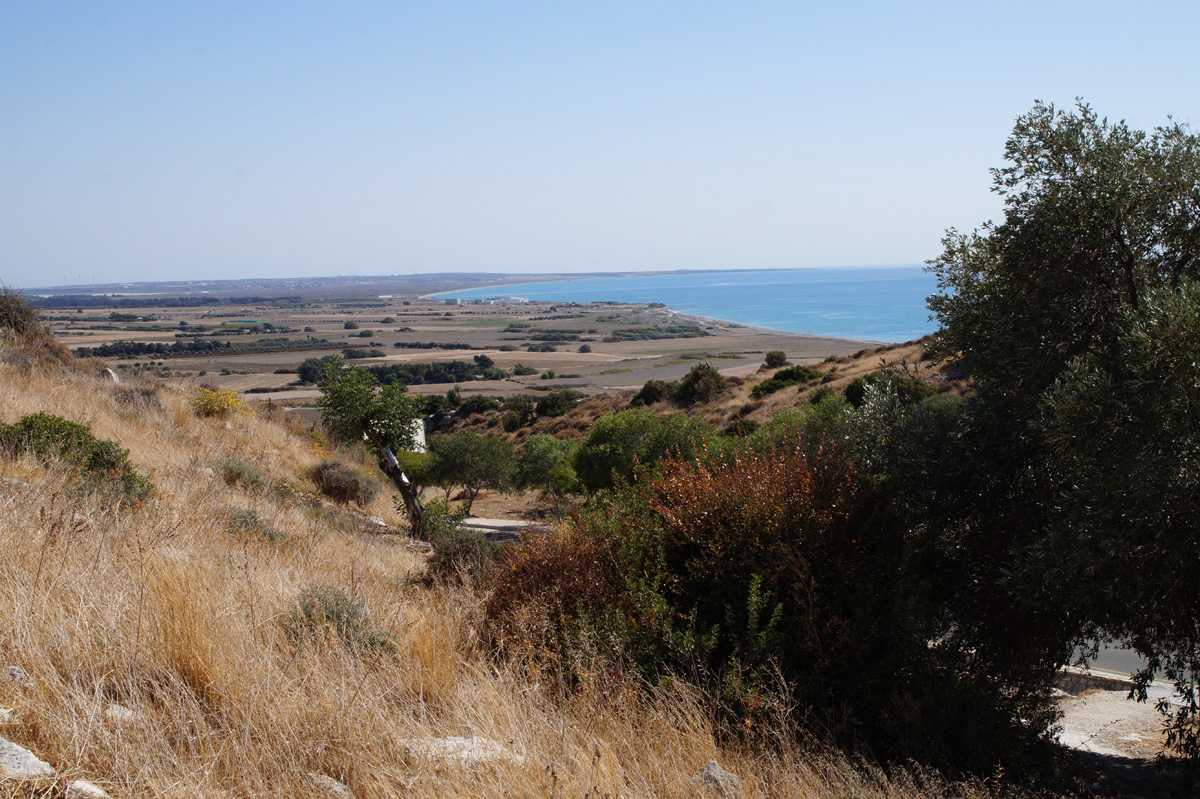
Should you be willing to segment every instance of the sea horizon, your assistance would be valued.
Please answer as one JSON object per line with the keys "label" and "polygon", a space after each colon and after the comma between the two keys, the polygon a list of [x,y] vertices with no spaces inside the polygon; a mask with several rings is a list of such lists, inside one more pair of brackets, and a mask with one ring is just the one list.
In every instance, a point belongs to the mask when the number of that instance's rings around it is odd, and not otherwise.
{"label": "sea horizon", "polygon": [[678,271],[621,276],[531,281],[441,292],[427,296],[438,299],[482,299],[505,296],[520,296],[539,301],[586,303],[590,302],[661,303],[675,312],[783,332],[887,343],[897,343],[920,338],[937,330],[924,301],[936,291],[936,278],[921,265],[895,265],[887,266],[809,267],[782,269]]}

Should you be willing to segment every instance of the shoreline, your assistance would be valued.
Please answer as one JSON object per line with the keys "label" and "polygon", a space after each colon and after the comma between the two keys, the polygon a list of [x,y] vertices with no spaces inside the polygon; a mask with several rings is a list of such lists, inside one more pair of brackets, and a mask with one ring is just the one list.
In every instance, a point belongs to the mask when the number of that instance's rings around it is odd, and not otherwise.
{"label": "shoreline", "polygon": [[[598,299],[580,300],[563,297],[552,299],[530,296],[530,302],[569,304],[589,306],[599,302],[614,302],[628,306],[647,306],[656,302],[677,319],[695,320],[733,334],[740,330],[752,334],[810,337],[815,339],[846,342],[858,342],[873,346],[899,344],[917,340],[931,334],[934,330],[918,333],[914,330],[877,330],[872,332],[898,334],[894,340],[842,334],[787,330],[756,323],[678,310],[668,303],[652,298],[602,300]],[[867,269],[879,270],[916,268],[916,265],[886,265],[882,266],[785,268],[767,269],[678,270],[673,272],[625,273],[610,275],[588,275],[584,276],[552,275],[543,280],[531,281],[524,279],[517,282],[489,284],[422,294],[419,299],[436,302],[456,298],[468,303],[472,298],[462,298],[463,294],[488,291],[490,297],[517,296],[521,286],[534,290],[530,294],[553,290],[553,285],[568,282],[578,283],[582,287],[585,281],[607,280],[668,274],[704,274],[737,275],[743,273],[793,273],[844,270],[849,272]],[[893,327],[916,326],[912,321],[905,321]],[[617,290],[621,293],[634,293],[622,286]],[[792,320],[776,319],[777,322],[788,323]],[[513,292],[505,296],[504,291]],[[710,302],[701,304],[714,305]]]}

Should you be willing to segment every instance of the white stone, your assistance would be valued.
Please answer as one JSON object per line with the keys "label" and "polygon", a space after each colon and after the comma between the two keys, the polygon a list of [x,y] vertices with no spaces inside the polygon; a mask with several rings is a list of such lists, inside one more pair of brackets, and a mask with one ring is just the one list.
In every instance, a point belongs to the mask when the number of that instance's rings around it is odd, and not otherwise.
{"label": "white stone", "polygon": [[468,767],[504,761],[519,764],[525,761],[524,757],[513,754],[500,744],[480,736],[456,737],[407,739],[399,741],[400,745],[412,756],[447,761]]}
{"label": "white stone", "polygon": [[106,706],[103,712],[105,719],[115,724],[126,725],[134,723],[138,718],[138,713],[122,705],[114,703]]}
{"label": "white stone", "polygon": [[49,764],[41,760],[28,750],[0,736],[0,776],[11,778],[24,778],[47,777],[53,776],[55,771]]}
{"label": "white stone", "polygon": [[120,380],[117,374],[111,368],[105,368],[100,371],[100,377],[113,383],[119,384]]}
{"label": "white stone", "polygon": [[14,682],[23,687],[31,687],[35,684],[26,671],[19,666],[15,665],[7,665],[4,669],[4,677],[9,681]]}
{"label": "white stone", "polygon": [[316,788],[324,793],[330,799],[354,799],[354,795],[350,788],[339,781],[325,775],[314,772],[309,772],[307,776],[309,780]]}
{"label": "white stone", "polygon": [[75,780],[67,785],[65,795],[67,799],[110,799],[109,795],[101,788],[89,782],[81,780]]}
{"label": "white stone", "polygon": [[691,775],[684,786],[684,797],[720,797],[720,799],[735,799],[742,796],[743,792],[740,780],[736,775],[722,768],[715,760],[711,760]]}
{"label": "white stone", "polygon": [[28,482],[15,478],[0,478],[0,485],[14,491],[22,491],[29,488],[30,484]]}
{"label": "white stone", "polygon": [[210,479],[215,477],[215,471],[210,467],[203,467],[200,472]]}
{"label": "white stone", "polygon": [[17,717],[15,711],[10,708],[0,708],[0,726],[12,725],[17,723]]}

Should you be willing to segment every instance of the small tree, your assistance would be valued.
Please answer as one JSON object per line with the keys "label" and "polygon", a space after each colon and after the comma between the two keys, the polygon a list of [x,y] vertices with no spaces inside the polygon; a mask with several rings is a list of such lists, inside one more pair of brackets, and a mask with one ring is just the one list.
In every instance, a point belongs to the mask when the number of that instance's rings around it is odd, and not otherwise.
{"label": "small tree", "polygon": [[515,450],[509,442],[499,437],[481,435],[472,431],[434,437],[430,442],[429,449],[432,460],[431,471],[434,482],[445,487],[462,486],[466,492],[465,512],[469,514],[473,503],[482,489],[506,490],[511,485],[512,477],[516,464]]}
{"label": "small tree", "polygon": [[768,368],[779,368],[787,364],[787,357],[785,351],[776,350],[765,353],[764,365]]}
{"label": "small tree", "polygon": [[532,423],[536,417],[536,406],[532,399],[523,395],[514,395],[506,400],[504,404],[504,412],[502,420],[503,427],[506,432],[513,432]]}
{"label": "small tree", "polygon": [[554,502],[554,512],[556,519],[561,520],[561,500],[564,495],[579,492],[580,486],[574,466],[574,458],[578,446],[573,442],[545,434],[536,434],[527,439],[515,473],[514,482],[517,488],[542,490],[551,495]]}
{"label": "small tree", "polygon": [[406,388],[402,383],[390,383],[380,390],[372,373],[360,366],[343,367],[340,359],[334,357],[327,364],[319,386],[322,394],[317,402],[324,424],[331,434],[345,441],[366,440],[376,452],[382,470],[392,481],[400,493],[408,515],[412,534],[415,538],[424,538],[423,507],[418,490],[408,479],[396,458],[395,451],[414,449],[416,445],[415,426],[422,421],[420,400],[405,394]]}

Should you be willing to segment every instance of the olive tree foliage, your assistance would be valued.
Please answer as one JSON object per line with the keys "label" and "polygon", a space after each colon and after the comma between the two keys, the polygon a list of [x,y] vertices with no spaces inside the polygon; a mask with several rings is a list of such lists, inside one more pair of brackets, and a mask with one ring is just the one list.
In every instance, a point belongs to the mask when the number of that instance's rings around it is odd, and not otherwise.
{"label": "olive tree foliage", "polygon": [[488,488],[503,491],[510,487],[516,463],[516,455],[513,446],[506,440],[497,436],[481,435],[470,430],[452,434],[437,436],[430,440],[429,447],[431,461],[430,470],[433,482],[448,490],[460,485],[466,492],[465,513],[469,515],[472,504],[482,489]]}
{"label": "olive tree foliage", "polygon": [[518,488],[542,490],[551,495],[556,519],[562,520],[561,501],[564,496],[580,492],[580,483],[573,464],[578,445],[571,441],[557,438],[548,434],[535,434],[526,440],[523,451],[518,461],[514,482]]}
{"label": "olive tree foliage", "polygon": [[976,599],[983,610],[985,593],[1007,598],[1008,606],[987,608],[991,627],[1024,627],[1028,639],[1038,641],[1043,662],[1068,658],[1073,644],[1091,638],[1117,638],[1137,648],[1150,662],[1139,676],[1142,686],[1158,672],[1175,680],[1181,701],[1171,723],[1171,748],[1195,761],[1200,755],[1197,696],[1192,678],[1200,664],[1200,479],[1200,272],[1200,140],[1185,126],[1173,123],[1148,133],[1110,122],[1082,103],[1068,113],[1040,103],[1018,120],[1006,148],[1007,166],[993,170],[993,189],[1005,199],[1005,220],[968,235],[949,231],[942,255],[930,263],[941,291],[929,300],[940,321],[939,344],[944,353],[958,355],[979,389],[952,422],[939,427],[940,469],[908,470],[904,480],[927,474],[925,495],[957,510],[957,519],[943,514],[936,528],[975,561],[961,571],[982,588]]}
{"label": "olive tree foliage", "polygon": [[380,467],[400,492],[409,519],[412,535],[419,538],[424,537],[423,507],[418,489],[407,477],[396,458],[396,452],[414,449],[416,444],[415,425],[422,420],[422,404],[419,399],[406,394],[406,387],[397,382],[379,388],[373,375],[363,367],[355,366],[345,367],[339,358],[333,357],[327,363],[319,385],[321,395],[317,402],[326,429],[334,436],[345,441],[367,440],[379,458]]}
{"label": "olive tree foliage", "polygon": [[602,416],[595,421],[575,457],[575,466],[581,486],[590,493],[613,487],[621,482],[632,483],[639,470],[651,468],[666,456],[690,458],[705,445],[705,441],[716,436],[716,430],[702,419],[675,413],[662,417],[639,407]]}

